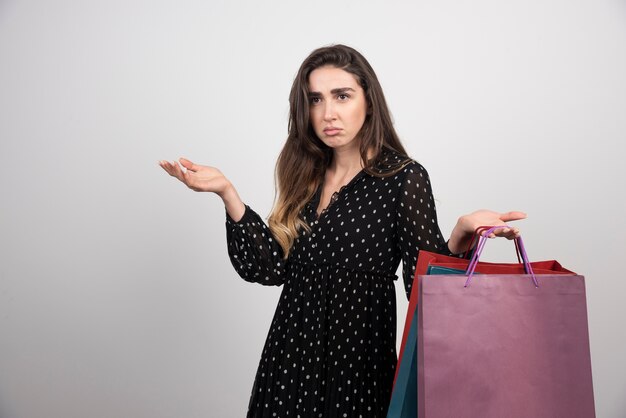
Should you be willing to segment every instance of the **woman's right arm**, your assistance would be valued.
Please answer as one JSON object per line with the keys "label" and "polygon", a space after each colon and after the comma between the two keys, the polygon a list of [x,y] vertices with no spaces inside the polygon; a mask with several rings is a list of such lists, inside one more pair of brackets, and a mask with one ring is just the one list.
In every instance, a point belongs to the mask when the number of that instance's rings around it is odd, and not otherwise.
{"label": "woman's right arm", "polygon": [[182,158],[178,161],[187,171],[182,170],[178,164],[160,160],[159,165],[172,176],[177,178],[192,190],[202,192],[214,192],[223,200],[226,212],[226,225],[228,252],[232,265],[240,276],[246,281],[259,283],[265,285],[281,285],[284,281],[284,265],[282,249],[261,217],[241,200],[234,186],[217,168],[206,166],[197,165],[188,160]]}

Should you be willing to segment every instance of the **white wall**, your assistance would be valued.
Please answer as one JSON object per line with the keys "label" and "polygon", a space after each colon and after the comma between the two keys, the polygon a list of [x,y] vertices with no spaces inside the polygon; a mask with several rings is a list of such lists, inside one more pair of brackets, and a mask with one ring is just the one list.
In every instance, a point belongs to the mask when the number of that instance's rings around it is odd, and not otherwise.
{"label": "white wall", "polygon": [[[626,417],[625,296],[621,262],[626,248],[623,147],[626,128],[626,3],[616,0],[446,1],[390,2],[374,1],[256,2],[135,0],[91,1],[0,1],[0,416],[4,418],[197,417],[241,417],[245,413],[257,364],[280,290],[249,284],[238,278],[226,253],[223,205],[217,197],[188,191],[158,167],[157,160],[184,157],[219,168],[233,181],[243,199],[265,217],[273,204],[273,164],[286,136],[289,87],[301,61],[316,47],[337,42],[359,48],[377,70],[406,148],[429,170],[438,204],[441,229],[448,235],[458,215],[481,207],[526,210],[530,217],[519,224],[532,259],[555,258],[586,277],[596,405],[599,417]],[[487,249],[490,259],[513,260],[511,244],[500,240]],[[404,319],[406,302],[399,287],[399,318]]]}

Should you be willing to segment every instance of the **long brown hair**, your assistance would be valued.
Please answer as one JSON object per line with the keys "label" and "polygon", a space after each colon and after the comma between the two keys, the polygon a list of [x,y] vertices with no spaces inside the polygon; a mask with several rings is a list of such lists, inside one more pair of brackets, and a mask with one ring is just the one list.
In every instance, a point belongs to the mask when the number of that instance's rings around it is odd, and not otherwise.
{"label": "long brown hair", "polygon": [[[290,109],[287,140],[279,155],[275,169],[275,183],[278,196],[268,220],[270,230],[282,248],[285,260],[302,228],[310,232],[310,227],[299,214],[323,181],[325,172],[332,159],[333,151],[317,137],[310,122],[309,111],[309,76],[312,71],[323,66],[332,66],[353,74],[364,91],[368,108],[366,118],[359,133],[360,153],[365,173],[379,177],[383,177],[397,172],[410,160],[395,131],[382,89],[373,69],[365,58],[353,48],[338,44],[316,49],[304,60],[294,80],[289,97]],[[395,166],[384,172],[378,170],[374,171],[374,167],[379,160],[383,146],[393,150],[406,157]],[[372,157],[368,159],[368,150],[372,151]]]}

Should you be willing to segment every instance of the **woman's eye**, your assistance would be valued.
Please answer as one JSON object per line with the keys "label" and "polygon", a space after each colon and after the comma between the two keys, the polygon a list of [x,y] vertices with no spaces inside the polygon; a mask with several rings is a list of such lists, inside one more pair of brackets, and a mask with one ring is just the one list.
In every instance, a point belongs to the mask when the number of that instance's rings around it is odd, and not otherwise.
{"label": "woman's eye", "polygon": [[349,95],[345,94],[339,94],[337,97],[341,100],[347,100],[349,97]]}
{"label": "woman's eye", "polygon": [[309,99],[312,104],[316,104],[320,102],[320,98],[318,97],[313,97]]}

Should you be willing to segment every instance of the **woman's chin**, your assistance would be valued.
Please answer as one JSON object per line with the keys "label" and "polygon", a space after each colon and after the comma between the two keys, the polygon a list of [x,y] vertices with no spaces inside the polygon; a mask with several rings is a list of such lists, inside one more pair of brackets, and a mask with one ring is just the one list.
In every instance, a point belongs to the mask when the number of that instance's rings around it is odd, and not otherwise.
{"label": "woman's chin", "polygon": [[333,137],[324,137],[320,139],[324,144],[330,148],[337,150],[342,149],[348,149],[353,147],[358,149],[358,145],[357,141],[353,140],[347,141],[339,138]]}

